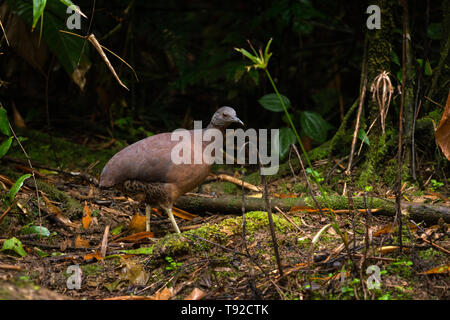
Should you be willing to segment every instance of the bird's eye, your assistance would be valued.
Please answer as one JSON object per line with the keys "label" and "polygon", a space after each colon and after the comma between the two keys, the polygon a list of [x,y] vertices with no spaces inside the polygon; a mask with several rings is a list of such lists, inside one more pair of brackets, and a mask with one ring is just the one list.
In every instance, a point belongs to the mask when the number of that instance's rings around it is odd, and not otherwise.
{"label": "bird's eye", "polygon": [[229,117],[228,116],[228,114],[224,113],[221,115],[225,118]]}

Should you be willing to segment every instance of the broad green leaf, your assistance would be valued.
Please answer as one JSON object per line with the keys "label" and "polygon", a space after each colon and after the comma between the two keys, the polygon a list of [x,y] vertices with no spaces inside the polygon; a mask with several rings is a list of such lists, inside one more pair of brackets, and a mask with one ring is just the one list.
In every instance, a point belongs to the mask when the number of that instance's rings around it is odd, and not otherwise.
{"label": "broad green leaf", "polygon": [[148,255],[152,254],[153,250],[153,246],[151,247],[142,247],[137,249],[123,250],[119,250],[119,252],[130,254],[143,254]]}
{"label": "broad green leaf", "polygon": [[332,128],[330,124],[323,119],[321,115],[315,112],[309,111],[305,111],[300,114],[300,121],[301,127],[305,135],[309,136],[309,137],[317,142],[322,143],[326,141],[327,135],[328,130]]}
{"label": "broad green leaf", "polygon": [[43,14],[47,1],[48,0],[33,0],[33,19],[32,28],[34,29],[39,19]]}
{"label": "broad green leaf", "polygon": [[9,124],[7,116],[7,110],[2,107],[0,107],[0,132],[4,134],[5,135],[10,136],[11,134],[9,126]]}
{"label": "broad green leaf", "polygon": [[285,128],[281,128],[279,132],[279,151],[280,159],[284,159],[288,154],[289,150],[291,144],[295,144],[297,140],[296,141],[296,136],[292,128],[286,127]]}
{"label": "broad green leaf", "polygon": [[[86,72],[90,64],[89,55],[89,45],[83,46],[85,40],[81,38],[62,33],[58,30],[66,30],[67,9],[66,5],[59,1],[49,1],[46,5],[46,15],[43,24],[42,36],[52,52],[56,55],[60,63],[72,79],[75,70],[80,62],[78,68]],[[27,24],[32,26],[33,22],[33,4],[28,1],[11,1],[9,3],[13,11]]]}
{"label": "broad green leaf", "polygon": [[9,200],[12,201],[13,201],[15,196],[22,186],[24,181],[30,177],[31,177],[31,174],[24,174],[26,175],[22,175],[14,184],[11,188],[9,192]]}
{"label": "broad green leaf", "polygon": [[15,252],[21,256],[21,257],[25,257],[27,255],[24,249],[20,240],[14,237],[11,238],[6,240],[5,239],[3,246],[1,250],[3,251],[7,250],[11,250]]}
{"label": "broad green leaf", "polygon": [[[280,112],[284,111],[283,107],[278,97],[275,93],[271,93],[263,96],[257,101],[266,109],[275,112]],[[286,108],[290,108],[290,103],[289,99],[285,96],[284,95],[280,95]]]}
{"label": "broad green leaf", "polygon": [[359,129],[358,134],[358,138],[363,142],[370,146],[370,143],[369,138],[366,133],[363,129]]}
{"label": "broad green leaf", "polygon": [[1,158],[6,154],[10,147],[12,142],[12,137],[10,137],[1,144],[0,145],[0,158]]}
{"label": "broad green leaf", "polygon": [[22,233],[27,234],[34,234],[45,237],[51,236],[49,231],[46,227],[40,226],[27,226],[22,229]]}

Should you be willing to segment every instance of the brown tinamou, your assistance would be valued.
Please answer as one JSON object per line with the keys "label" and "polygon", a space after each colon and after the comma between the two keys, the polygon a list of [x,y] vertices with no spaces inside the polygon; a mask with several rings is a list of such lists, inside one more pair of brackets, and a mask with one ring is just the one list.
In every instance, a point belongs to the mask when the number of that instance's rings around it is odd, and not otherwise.
{"label": "brown tinamou", "polygon": [[[172,204],[183,194],[192,190],[201,184],[210,172],[211,162],[203,161],[199,163],[192,161],[188,164],[183,163],[177,164],[172,161],[172,149],[180,142],[171,140],[171,132],[154,135],[139,141],[125,148],[113,156],[105,166],[102,172],[99,185],[102,188],[115,187],[127,194],[134,196],[141,202],[146,203],[146,227],[149,232],[149,226],[151,207],[158,207],[167,213],[176,232],[180,232],[172,212]],[[216,111],[206,129],[201,128],[202,132],[207,129],[217,129],[224,133],[226,127],[232,123],[244,123],[237,117],[234,108],[225,106]],[[189,143],[191,150],[191,158],[194,159],[194,154],[202,151],[210,142],[201,141],[201,148],[194,148],[194,140],[197,136],[193,130],[188,130],[193,142]]]}

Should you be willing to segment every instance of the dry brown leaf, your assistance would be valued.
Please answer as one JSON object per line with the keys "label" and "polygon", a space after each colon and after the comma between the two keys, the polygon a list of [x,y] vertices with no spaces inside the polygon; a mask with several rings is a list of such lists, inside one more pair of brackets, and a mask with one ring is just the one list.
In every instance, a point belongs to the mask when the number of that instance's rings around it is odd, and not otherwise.
{"label": "dry brown leaf", "polygon": [[373,236],[376,237],[381,236],[379,235],[391,233],[395,231],[395,226],[392,224],[388,224],[383,226],[376,231],[374,232]]}
{"label": "dry brown leaf", "polygon": [[[399,248],[399,246],[385,246],[378,248],[377,251],[382,254],[394,252],[398,250]],[[409,248],[403,247],[403,251],[409,251]]]}
{"label": "dry brown leaf", "polygon": [[184,300],[199,300],[203,299],[206,295],[206,293],[200,289],[198,288],[194,288],[190,294],[187,297],[186,296]]}
{"label": "dry brown leaf", "polygon": [[172,213],[176,216],[183,219],[190,221],[197,217],[196,215],[190,213],[178,208],[174,207],[172,209]]}
{"label": "dry brown leaf", "polygon": [[79,226],[75,223],[74,223],[69,219],[63,215],[61,210],[56,206],[52,204],[50,200],[43,194],[42,193],[42,198],[43,198],[46,204],[46,208],[48,212],[49,213],[55,216],[58,221],[64,225],[69,227],[76,228]]}
{"label": "dry brown leaf", "polygon": [[449,92],[443,114],[438,127],[435,134],[437,143],[441,149],[446,158],[450,161],[450,90]]}
{"label": "dry brown leaf", "polygon": [[282,193],[283,194],[274,193],[274,196],[277,198],[283,199],[288,198],[297,198],[298,196],[297,194],[293,193],[284,194]]}
{"label": "dry brown leaf", "polygon": [[88,208],[87,203],[85,200],[85,204],[83,210],[84,214],[82,218],[82,222],[83,228],[87,230],[92,222],[92,219],[89,207]]}
{"label": "dry brown leaf", "polygon": [[20,128],[26,128],[26,126],[25,122],[23,118],[13,103],[13,117],[15,125]]}
{"label": "dry brown leaf", "polygon": [[291,213],[296,212],[303,211],[310,212],[311,208],[310,207],[302,206],[295,206],[291,207],[290,211]]}
{"label": "dry brown leaf", "polygon": [[418,273],[421,274],[439,274],[450,273],[450,264],[446,264],[448,265],[439,266],[428,270],[424,272]]}
{"label": "dry brown leaf", "polygon": [[77,235],[76,239],[75,240],[75,247],[78,248],[90,248],[90,246],[89,241],[82,239],[80,235]]}
{"label": "dry brown leaf", "polygon": [[82,258],[86,261],[88,261],[92,259],[96,259],[98,261],[102,261],[103,259],[102,255],[97,251],[96,252],[87,254]]}
{"label": "dry brown leaf", "polygon": [[137,233],[144,232],[146,228],[146,217],[139,214],[135,214],[132,218],[128,226],[129,229],[132,230],[133,233]]}
{"label": "dry brown leaf", "polygon": [[173,298],[174,292],[173,288],[169,288],[165,287],[165,288],[155,293],[154,297],[153,295],[154,300],[169,300],[172,296]]}

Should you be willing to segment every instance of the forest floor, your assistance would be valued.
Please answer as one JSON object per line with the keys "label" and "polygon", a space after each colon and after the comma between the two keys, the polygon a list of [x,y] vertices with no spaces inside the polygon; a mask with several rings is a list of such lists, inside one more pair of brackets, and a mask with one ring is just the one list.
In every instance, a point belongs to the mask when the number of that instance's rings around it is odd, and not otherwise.
{"label": "forest floor", "polygon": [[[403,233],[403,251],[399,252],[396,228],[393,217],[383,216],[374,210],[371,218],[366,210],[335,213],[338,229],[334,228],[330,214],[311,208],[293,208],[288,212],[273,211],[275,232],[282,268],[282,277],[277,264],[266,211],[247,212],[245,239],[242,230],[242,216],[215,212],[182,214],[184,219],[176,218],[182,234],[174,234],[168,218],[156,211],[151,212],[151,233],[144,232],[144,209],[139,203],[115,190],[99,190],[86,176],[69,174],[74,171],[89,172],[93,166],[90,160],[80,161],[64,168],[65,173],[52,169],[52,163],[41,160],[47,169],[36,167],[40,198],[39,208],[32,178],[28,179],[11,206],[1,205],[0,211],[0,253],[0,299],[206,299],[224,299],[229,300],[252,299],[450,299],[449,257],[450,243],[448,228],[445,222],[433,225],[406,223]],[[296,178],[289,176],[270,183],[269,192],[271,198],[301,198],[309,193],[305,182],[299,172]],[[421,191],[409,185],[404,191],[406,201],[437,203],[442,206],[450,206],[449,195],[438,188]],[[8,183],[27,171],[26,166],[3,159],[0,174],[0,197],[5,197],[10,187]],[[240,187],[228,182],[217,181],[204,184],[200,191],[202,195],[219,197],[224,194],[241,197]],[[375,196],[392,198],[393,192],[387,186],[378,186]],[[44,227],[49,233],[42,237],[36,234],[36,226]],[[6,249],[4,244],[14,238],[18,239],[13,248]],[[262,197],[259,192],[246,192],[246,197]],[[104,163],[100,162],[91,173],[96,176]],[[239,174],[230,167],[226,173],[239,178]],[[76,276],[81,269],[81,281],[76,289]],[[315,162],[315,170],[319,171],[324,162]],[[335,170],[332,175],[344,175]]]}

